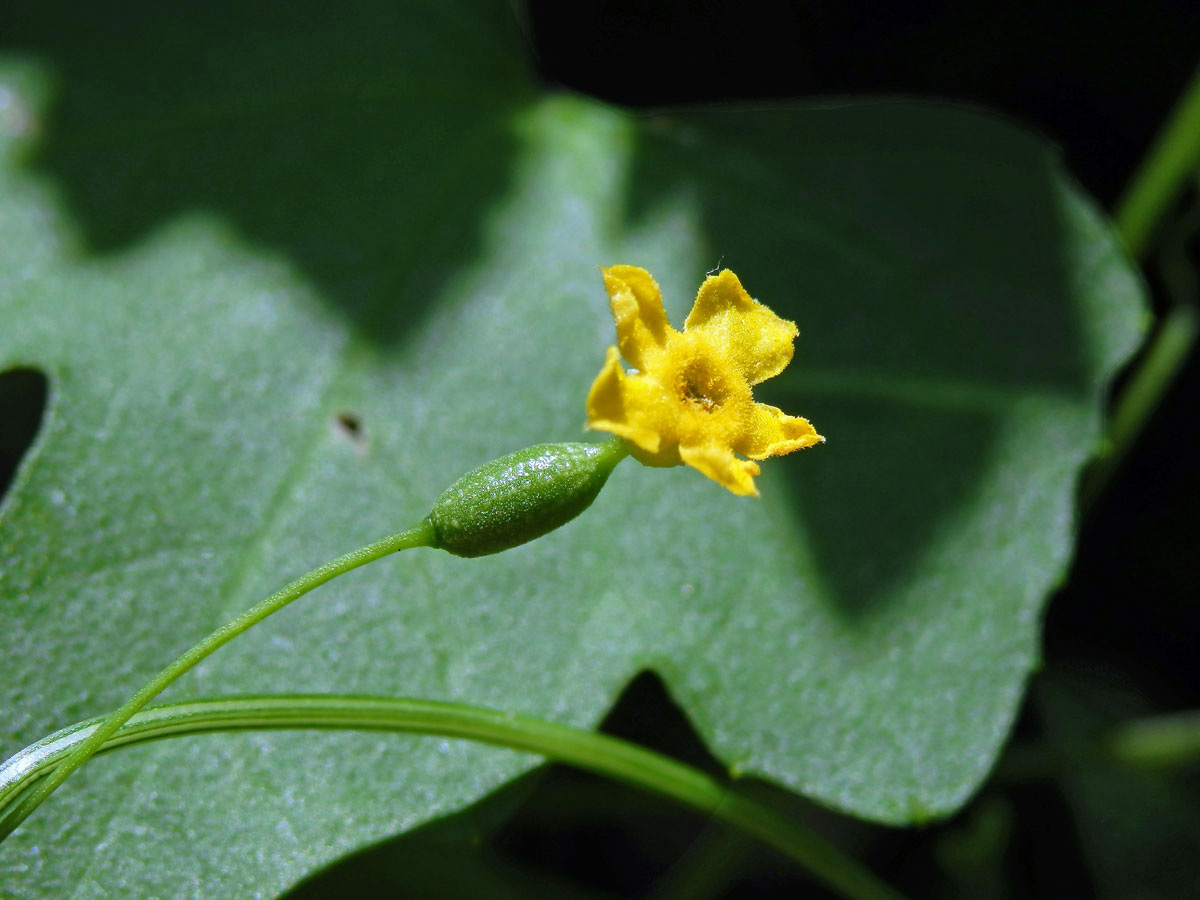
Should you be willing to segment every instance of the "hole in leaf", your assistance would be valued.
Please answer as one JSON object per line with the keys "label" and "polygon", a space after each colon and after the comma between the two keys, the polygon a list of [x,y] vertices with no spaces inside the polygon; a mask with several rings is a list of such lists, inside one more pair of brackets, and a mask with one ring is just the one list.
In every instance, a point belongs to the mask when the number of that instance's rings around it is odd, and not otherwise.
{"label": "hole in leaf", "polygon": [[41,372],[32,368],[21,367],[0,372],[0,502],[5,497],[19,465],[38,433],[44,416],[48,392],[48,378]]}

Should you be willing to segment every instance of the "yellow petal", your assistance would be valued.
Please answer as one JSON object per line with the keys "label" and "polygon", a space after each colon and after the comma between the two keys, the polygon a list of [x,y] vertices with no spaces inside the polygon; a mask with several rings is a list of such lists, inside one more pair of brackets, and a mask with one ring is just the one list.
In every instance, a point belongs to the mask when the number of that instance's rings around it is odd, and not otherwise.
{"label": "yellow petal", "polygon": [[821,443],[824,439],[806,419],[787,415],[777,408],[763,403],[754,403],[752,415],[743,434],[734,444],[735,450],[753,459],[760,459],[785,454]]}
{"label": "yellow petal", "polygon": [[751,298],[732,271],[724,270],[715,276],[709,276],[702,285],[694,305],[685,323],[685,331],[700,331],[719,345],[751,386],[781,373],[793,357],[793,342],[799,332],[794,323],[781,318],[767,307]]}
{"label": "yellow petal", "polygon": [[760,468],[756,463],[738,458],[727,448],[715,445],[681,446],[678,451],[683,462],[724,486],[735,494],[746,496],[759,496],[753,480],[753,476],[760,474]]}
{"label": "yellow petal", "polygon": [[649,272],[636,266],[617,265],[602,270],[615,322],[621,355],[634,367],[642,371],[651,367],[672,331],[663,306],[659,287]]}
{"label": "yellow petal", "polygon": [[639,410],[646,408],[646,400],[638,396],[643,390],[642,385],[626,375],[620,361],[620,354],[616,347],[608,347],[604,366],[592,385],[586,403],[588,428],[605,431],[627,439],[649,454],[659,453],[660,439],[657,433],[637,423],[635,418]]}

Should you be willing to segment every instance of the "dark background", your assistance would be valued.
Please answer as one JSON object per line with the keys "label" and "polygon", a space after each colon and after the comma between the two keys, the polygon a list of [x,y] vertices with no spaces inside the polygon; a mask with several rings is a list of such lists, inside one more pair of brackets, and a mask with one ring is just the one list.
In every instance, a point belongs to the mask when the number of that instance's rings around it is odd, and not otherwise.
{"label": "dark background", "polygon": [[[1075,565],[1045,618],[1044,666],[1033,683],[1011,746],[981,794],[954,819],[920,830],[888,830],[840,819],[762,787],[763,798],[805,819],[913,897],[1188,897],[1200,882],[1200,773],[1195,764],[1148,772],[1105,762],[1102,741],[1123,720],[1200,708],[1197,496],[1199,352],[1192,357],[1083,527]],[[536,0],[527,6],[524,23],[536,64],[547,81],[633,107],[885,94],[932,97],[986,105],[1043,133],[1062,148],[1068,168],[1110,211],[1200,61],[1200,5],[1194,2],[957,4],[948,2],[641,2],[617,0],[565,4]],[[788,862],[723,828],[671,805],[559,767],[549,767],[465,812],[348,860],[297,889],[294,896],[474,896],[493,877],[518,896],[758,897],[826,895]],[[608,720],[607,729],[719,772],[656,679],[647,674],[631,685]],[[0,494],[37,430],[46,382],[33,371],[0,372]],[[1197,297],[1160,273],[1160,245],[1183,243],[1194,275],[1200,255],[1195,185],[1178,201],[1144,263],[1157,313]]]}

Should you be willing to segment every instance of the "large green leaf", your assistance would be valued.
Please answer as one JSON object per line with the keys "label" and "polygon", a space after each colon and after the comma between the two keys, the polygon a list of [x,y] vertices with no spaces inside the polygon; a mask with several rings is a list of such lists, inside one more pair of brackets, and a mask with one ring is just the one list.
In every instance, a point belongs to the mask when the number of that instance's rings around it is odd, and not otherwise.
{"label": "large green leaf", "polygon": [[[638,117],[535,85],[514,23],[486,3],[356,6],[152,6],[120,14],[77,6],[1,23],[0,366],[35,365],[50,375],[48,416],[0,518],[0,703],[5,754],[57,727],[113,707],[179,650],[300,570],[421,518],[440,489],[471,466],[530,443],[578,437],[585,393],[614,334],[596,266],[623,260],[656,273],[678,324],[705,271],[724,259],[753,293],[803,328],[796,361],[761,397],[814,420],[829,444],[764,466],[761,501],[738,499],[693,471],[623,465],[587,515],[544,540],[479,561],[419,550],[348,575],[229,646],[170,691],[173,698],[238,691],[331,690],[457,699],[590,726],[637,671],[655,668],[718,756],[737,773],[762,776],[855,815],[902,824],[955,810],[986,774],[1037,659],[1038,612],[1072,550],[1074,479],[1097,440],[1104,383],[1135,343],[1142,307],[1139,289],[1108,228],[1043,141],[982,112],[908,103]],[[455,742],[360,735],[285,734],[173,741],[98,760],[68,784],[0,850],[6,892],[18,897],[271,895],[336,856],[464,805],[536,763],[531,757]]]}

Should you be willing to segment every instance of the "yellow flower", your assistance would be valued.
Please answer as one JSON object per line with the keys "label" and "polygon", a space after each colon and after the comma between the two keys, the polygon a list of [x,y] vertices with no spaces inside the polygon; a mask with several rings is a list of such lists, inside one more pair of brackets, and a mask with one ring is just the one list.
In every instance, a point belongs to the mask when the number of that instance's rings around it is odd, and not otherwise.
{"label": "yellow flower", "polygon": [[[791,360],[798,328],[749,296],[734,273],[726,269],[704,281],[681,333],[670,326],[663,307],[660,289],[650,273],[636,266],[618,265],[602,270],[616,324],[618,346],[608,348],[605,364],[587,398],[587,427],[615,434],[629,441],[631,454],[646,466],[690,465],[738,495],[758,495],[753,479],[761,470],[754,461],[788,453],[825,441],[808,421],[752,399],[751,387],[780,373]],[[635,368],[627,374],[620,362],[621,356]]]}

